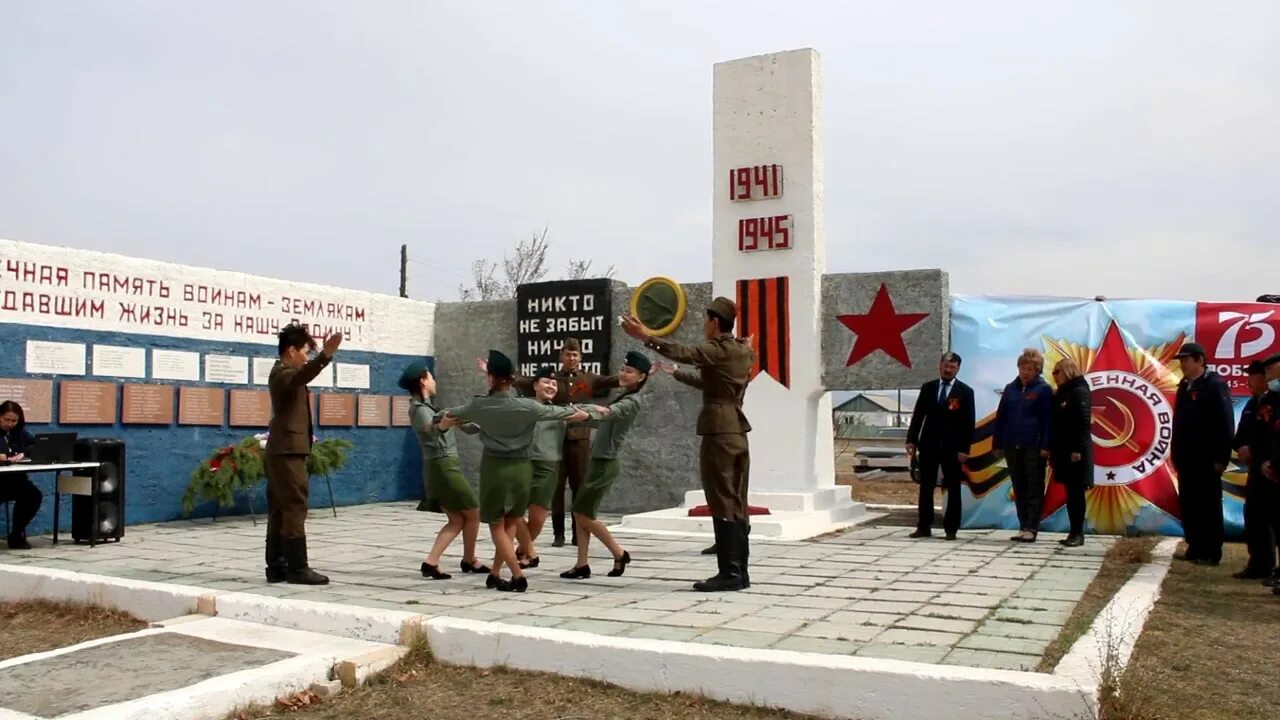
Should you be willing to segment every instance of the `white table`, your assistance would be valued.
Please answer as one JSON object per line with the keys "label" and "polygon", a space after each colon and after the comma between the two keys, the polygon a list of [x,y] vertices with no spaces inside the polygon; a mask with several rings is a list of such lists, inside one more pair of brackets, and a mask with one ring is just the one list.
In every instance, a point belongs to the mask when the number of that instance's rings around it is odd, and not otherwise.
{"label": "white table", "polygon": [[[102,464],[98,462],[69,462],[44,464],[28,463],[0,464],[0,474],[13,473],[29,474],[33,473],[52,472],[55,476],[53,544],[58,544],[58,529],[60,518],[60,495],[65,491],[67,494],[93,496],[92,488],[98,478],[90,478],[88,482],[63,484],[61,475],[64,471],[87,470],[97,470]],[[98,515],[98,502],[93,502],[93,529],[90,536],[90,546],[94,547],[97,541],[99,520]]]}

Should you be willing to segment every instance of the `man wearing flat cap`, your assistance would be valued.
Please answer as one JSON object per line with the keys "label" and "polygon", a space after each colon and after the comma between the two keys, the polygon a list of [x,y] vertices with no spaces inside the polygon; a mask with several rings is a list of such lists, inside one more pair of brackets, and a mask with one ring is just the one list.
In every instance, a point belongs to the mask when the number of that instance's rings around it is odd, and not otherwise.
{"label": "man wearing flat cap", "polygon": [[704,324],[705,341],[696,345],[683,345],[650,336],[635,316],[622,318],[623,331],[664,357],[694,366],[697,371],[677,371],[674,378],[702,391],[703,402],[697,423],[697,433],[702,437],[699,460],[701,480],[713,521],[719,570],[718,574],[693,586],[700,591],[733,591],[749,587],[748,504],[749,450],[747,434],[752,428],[741,408],[756,355],[749,342],[732,336],[737,314],[735,303],[726,298],[717,296],[707,309]]}
{"label": "man wearing flat cap", "polygon": [[[572,495],[577,493],[588,471],[591,439],[590,428],[583,424],[566,426],[558,482],[552,497],[553,547],[562,547],[565,543],[565,489],[567,484]],[[602,376],[583,370],[581,366],[582,350],[580,340],[566,337],[560,352],[561,367],[553,374],[559,388],[551,404],[558,405],[589,403],[592,399],[606,397],[609,391],[619,386],[617,375]],[[534,396],[535,378],[517,377],[513,387],[524,396]],[[572,530],[572,544],[577,545],[576,525]]]}
{"label": "man wearing flat cap", "polygon": [[1262,399],[1267,393],[1266,369],[1264,361],[1254,360],[1247,367],[1247,382],[1251,397],[1243,408],[1233,442],[1233,448],[1248,469],[1243,512],[1244,532],[1249,558],[1246,567],[1232,576],[1237,579],[1265,579],[1270,577],[1276,565],[1276,549],[1269,521],[1267,487],[1270,483],[1261,472],[1268,424],[1258,417]]}
{"label": "man wearing flat cap", "polygon": [[968,458],[975,429],[975,406],[973,389],[957,379],[962,360],[957,353],[947,352],[942,355],[939,364],[939,378],[925,383],[921,388],[915,404],[907,435],[906,446],[909,457],[917,462],[919,487],[917,528],[909,537],[922,538],[931,537],[934,518],[934,492],[940,471],[947,497],[943,523],[946,540],[955,540],[961,521],[961,485],[964,478],[963,464]]}
{"label": "man wearing flat cap", "polygon": [[1234,413],[1229,390],[1224,380],[1206,366],[1206,352],[1200,344],[1192,342],[1184,344],[1176,355],[1183,374],[1175,399],[1171,447],[1171,459],[1178,478],[1183,530],[1187,547],[1184,558],[1197,564],[1217,566],[1221,561],[1224,535],[1222,476],[1230,460],[1234,430]]}

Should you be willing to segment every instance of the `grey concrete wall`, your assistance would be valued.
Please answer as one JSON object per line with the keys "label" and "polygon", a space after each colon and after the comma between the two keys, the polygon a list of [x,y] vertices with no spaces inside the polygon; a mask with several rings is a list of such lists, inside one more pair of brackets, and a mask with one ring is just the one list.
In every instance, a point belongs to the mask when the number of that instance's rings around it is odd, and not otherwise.
{"label": "grey concrete wall", "polygon": [[[619,513],[638,512],[675,506],[682,502],[684,491],[698,488],[698,441],[694,431],[701,395],[664,374],[657,376],[645,387],[648,402],[644,414],[637,420],[620,457],[623,471],[601,508],[604,512]],[[441,403],[453,406],[485,391],[484,379],[478,372],[475,361],[493,348],[515,357],[517,324],[514,300],[464,303],[442,303],[437,306],[435,324],[435,363]],[[679,342],[696,342],[701,339],[703,310],[710,301],[710,282],[683,286],[688,298],[689,311],[683,324],[669,339]],[[474,437],[459,434],[458,443],[463,471],[473,483],[477,481],[481,447]],[[609,370],[616,373],[628,351],[644,349],[614,325]],[[613,302],[614,314],[628,313],[632,288],[617,282]]]}
{"label": "grey concrete wall", "polygon": [[[912,388],[936,377],[938,357],[949,347],[950,310],[949,283],[947,274],[940,270],[921,270],[827,275],[823,277],[822,326],[823,381],[827,390],[867,390]],[[926,313],[927,317],[902,333],[910,364],[909,368],[879,349],[851,366],[846,366],[858,337],[838,319],[840,315],[868,313],[882,284],[886,286],[896,314]]]}

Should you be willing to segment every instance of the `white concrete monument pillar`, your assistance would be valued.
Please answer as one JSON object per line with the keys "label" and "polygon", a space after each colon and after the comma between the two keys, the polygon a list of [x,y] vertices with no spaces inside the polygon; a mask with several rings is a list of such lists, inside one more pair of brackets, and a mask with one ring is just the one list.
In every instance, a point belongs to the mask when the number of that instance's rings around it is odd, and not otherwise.
{"label": "white concrete monument pillar", "polygon": [[[771,514],[752,516],[753,537],[806,538],[850,524],[864,513],[862,506],[851,501],[849,487],[835,486],[832,407],[822,379],[822,278],[826,268],[823,178],[824,174],[820,58],[815,50],[805,49],[729,61],[714,66],[713,141],[714,169],[713,226],[713,294],[733,299],[738,305],[738,336],[754,336],[758,359],[757,371],[747,391],[744,410],[751,424],[750,504],[767,507]],[[625,517],[623,529],[690,530],[688,509],[705,503],[701,490],[687,493],[682,516],[679,509]]]}

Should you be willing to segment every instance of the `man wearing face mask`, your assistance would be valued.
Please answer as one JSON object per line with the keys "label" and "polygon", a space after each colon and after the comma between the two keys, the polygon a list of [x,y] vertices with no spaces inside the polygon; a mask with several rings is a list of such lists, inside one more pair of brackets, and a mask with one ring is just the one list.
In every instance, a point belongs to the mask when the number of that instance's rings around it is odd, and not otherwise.
{"label": "man wearing face mask", "polygon": [[[1264,362],[1255,360],[1248,365],[1247,381],[1251,396],[1242,411],[1233,445],[1240,459],[1248,469],[1243,514],[1245,539],[1249,555],[1248,563],[1242,571],[1232,574],[1235,579],[1266,579],[1271,577],[1276,565],[1276,549],[1269,518],[1269,482],[1262,473],[1262,465],[1265,460],[1266,436],[1268,425],[1259,412],[1263,399],[1268,391]],[[1268,409],[1262,416],[1275,411]]]}
{"label": "man wearing face mask", "polygon": [[1183,374],[1175,399],[1171,448],[1172,463],[1178,476],[1182,521],[1187,549],[1183,559],[1203,565],[1217,566],[1221,560],[1224,536],[1222,476],[1229,462],[1234,431],[1234,412],[1228,387],[1222,377],[1206,367],[1206,352],[1202,346],[1194,342],[1185,344],[1176,355]]}

